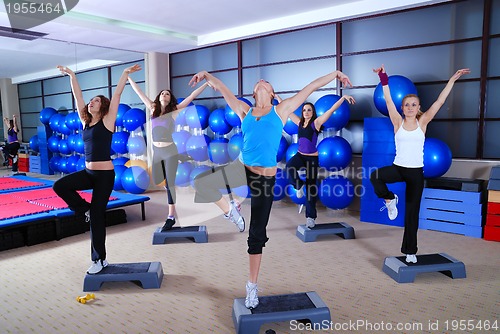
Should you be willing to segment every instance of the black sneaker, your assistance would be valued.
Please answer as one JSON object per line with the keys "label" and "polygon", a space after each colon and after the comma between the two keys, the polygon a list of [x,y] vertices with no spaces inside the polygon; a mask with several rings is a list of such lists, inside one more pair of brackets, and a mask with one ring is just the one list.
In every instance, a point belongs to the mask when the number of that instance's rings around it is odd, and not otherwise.
{"label": "black sneaker", "polygon": [[161,232],[164,232],[172,229],[172,228],[175,223],[175,218],[168,218],[165,223],[161,230]]}

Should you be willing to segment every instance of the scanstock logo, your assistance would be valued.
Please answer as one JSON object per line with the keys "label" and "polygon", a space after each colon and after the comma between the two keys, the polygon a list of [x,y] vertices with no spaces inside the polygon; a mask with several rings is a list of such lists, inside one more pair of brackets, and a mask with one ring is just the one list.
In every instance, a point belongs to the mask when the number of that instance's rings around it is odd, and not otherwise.
{"label": "scanstock logo", "polygon": [[70,11],[72,9],[78,4],[79,0],[3,0],[5,7],[11,26],[11,30],[26,30],[39,25],[46,23],[59,17]]}

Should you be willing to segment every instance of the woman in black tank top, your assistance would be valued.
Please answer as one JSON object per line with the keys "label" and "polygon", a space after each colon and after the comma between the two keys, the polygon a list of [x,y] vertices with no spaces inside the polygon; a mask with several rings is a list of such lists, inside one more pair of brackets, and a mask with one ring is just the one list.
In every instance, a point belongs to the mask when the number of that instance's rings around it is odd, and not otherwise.
{"label": "woman in black tank top", "polygon": [[[120,98],[127,81],[128,74],[141,70],[139,65],[135,65],[125,69],[110,100],[106,97],[101,95],[92,98],[90,102],[86,104],[75,73],[67,67],[58,66],[59,70],[70,77],[72,90],[76,103],[79,116],[84,128],[83,133],[86,165],[85,169],[65,176],[56,181],[53,186],[54,191],[67,203],[69,208],[77,215],[85,216],[85,221],[90,222],[91,238],[91,256],[92,264],[86,274],[96,274],[108,265],[105,246],[106,232],[105,225],[107,204],[114,185],[115,172],[110,156],[111,137],[114,131]],[[91,203],[84,200],[77,191],[93,189]]]}

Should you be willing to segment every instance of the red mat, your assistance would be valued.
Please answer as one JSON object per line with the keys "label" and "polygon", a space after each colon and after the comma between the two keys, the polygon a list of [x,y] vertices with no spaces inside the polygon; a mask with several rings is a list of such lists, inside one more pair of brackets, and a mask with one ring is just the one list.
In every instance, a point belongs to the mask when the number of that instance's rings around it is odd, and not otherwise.
{"label": "red mat", "polygon": [[1,206],[0,215],[0,219],[14,218],[39,213],[46,212],[50,211],[50,209],[38,205],[25,202],[21,202],[17,203],[6,204]]}
{"label": "red mat", "polygon": [[20,199],[15,197],[10,194],[0,194],[0,205],[11,204],[11,203],[24,202]]}
{"label": "red mat", "polygon": [[59,196],[54,192],[55,191],[51,188],[42,188],[44,189],[40,189],[24,191],[13,193],[11,193],[11,195],[22,200],[27,201],[46,198],[57,197]]}
{"label": "red mat", "polygon": [[3,177],[1,178],[0,179],[0,190],[6,190],[13,189],[26,188],[36,186],[40,186],[44,183],[28,181],[16,179],[16,178]]}

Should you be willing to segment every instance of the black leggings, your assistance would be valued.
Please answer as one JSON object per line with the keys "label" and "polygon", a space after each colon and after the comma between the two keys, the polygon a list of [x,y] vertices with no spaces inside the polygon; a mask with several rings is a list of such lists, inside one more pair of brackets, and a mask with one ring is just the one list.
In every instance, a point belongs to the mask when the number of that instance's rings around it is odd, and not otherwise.
{"label": "black leggings", "polygon": [[[106,210],[110,195],[113,189],[115,174],[114,170],[93,170],[85,169],[65,176],[56,181],[53,186],[54,191],[68,204],[69,208],[77,214],[82,214],[90,209],[91,255],[92,261],[102,260],[106,259],[105,238],[106,240]],[[91,204],[86,201],[78,194],[77,190],[86,190],[93,189]]]}
{"label": "black leggings", "polygon": [[165,180],[165,189],[167,190],[168,204],[176,204],[176,193],[175,186],[176,174],[178,166],[178,151],[175,144],[172,144],[166,147],[158,147],[153,145],[153,155],[152,174],[154,183],[158,184]]}
{"label": "black leggings", "polygon": [[[305,184],[306,184],[306,202],[305,204],[306,210],[305,214],[306,218],[317,218],[317,213],[316,206],[318,191],[317,182],[319,166],[319,162],[318,156],[314,156],[304,155],[298,152],[286,163],[286,173],[293,185],[297,190]],[[302,168],[306,168],[306,178],[305,182],[300,179],[298,172]]]}
{"label": "black leggings", "polygon": [[398,166],[393,164],[393,165],[380,168],[374,171],[370,176],[370,180],[374,188],[376,194],[379,198],[388,199],[394,199],[394,193],[389,190],[386,184],[389,183],[402,182],[406,182],[405,201],[406,208],[405,213],[403,243],[402,241],[401,252],[404,254],[416,254],[418,250],[417,243],[417,235],[419,220],[419,213],[424,184],[423,168],[410,168]]}
{"label": "black leggings", "polygon": [[266,230],[274,197],[273,192],[273,188],[276,180],[275,176],[269,177],[256,174],[250,171],[238,160],[227,165],[218,167],[198,175],[195,179],[195,203],[207,203],[216,202],[222,198],[221,190],[230,189],[228,190],[247,185],[250,187],[251,202],[251,212],[249,232],[249,236],[247,241],[249,254],[261,254],[263,249],[268,240]]}

